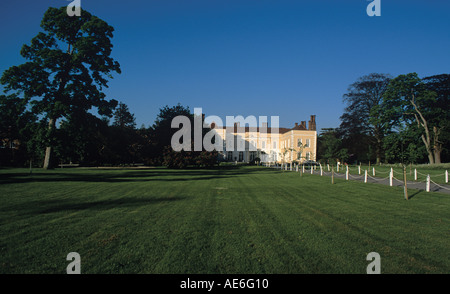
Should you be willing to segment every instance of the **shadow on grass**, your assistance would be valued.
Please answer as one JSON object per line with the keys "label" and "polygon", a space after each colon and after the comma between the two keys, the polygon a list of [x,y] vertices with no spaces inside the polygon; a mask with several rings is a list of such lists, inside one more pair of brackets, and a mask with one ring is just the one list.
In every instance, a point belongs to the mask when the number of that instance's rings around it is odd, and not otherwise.
{"label": "shadow on grass", "polygon": [[411,199],[419,194],[420,194],[425,191],[422,190],[419,190],[414,193],[409,195],[408,196],[409,201]]}
{"label": "shadow on grass", "polygon": [[231,166],[225,166],[207,169],[194,168],[177,170],[179,169],[154,168],[146,169],[102,169],[92,168],[88,169],[76,168],[61,170],[56,169],[50,170],[34,170],[33,173],[25,172],[4,172],[0,173],[0,184],[26,183],[31,182],[58,182],[65,181],[72,182],[76,181],[83,182],[136,182],[159,181],[185,181],[208,180],[218,178],[223,178],[243,175],[255,172],[274,172],[273,170],[255,167]]}
{"label": "shadow on grass", "polygon": [[187,198],[182,196],[178,196],[176,197],[140,197],[142,198],[137,197],[114,199],[78,203],[70,202],[65,202],[61,200],[47,201],[45,200],[28,202],[26,206],[23,205],[6,207],[0,211],[4,212],[9,211],[19,211],[24,214],[43,214],[63,212],[87,210],[96,210],[100,211],[119,208],[119,209],[124,208],[140,207],[153,204],[167,202],[180,201]]}

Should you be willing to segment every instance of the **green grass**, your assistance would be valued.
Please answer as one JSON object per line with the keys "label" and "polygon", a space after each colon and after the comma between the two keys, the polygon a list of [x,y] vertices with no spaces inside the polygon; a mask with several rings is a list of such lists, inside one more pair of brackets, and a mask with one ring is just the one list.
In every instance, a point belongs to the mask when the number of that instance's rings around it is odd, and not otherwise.
{"label": "green grass", "polygon": [[335,179],[334,186],[327,177],[278,171],[260,167],[224,167],[216,170],[118,169],[59,169],[50,171],[34,170],[31,176],[26,169],[0,169],[0,273],[65,273],[68,263],[65,258],[69,252],[78,252],[81,257],[81,273],[237,273],[365,273],[369,263],[366,259],[367,254],[374,251],[381,255],[381,273],[450,273],[449,213],[450,195],[410,190],[411,200],[405,201],[402,188]]}

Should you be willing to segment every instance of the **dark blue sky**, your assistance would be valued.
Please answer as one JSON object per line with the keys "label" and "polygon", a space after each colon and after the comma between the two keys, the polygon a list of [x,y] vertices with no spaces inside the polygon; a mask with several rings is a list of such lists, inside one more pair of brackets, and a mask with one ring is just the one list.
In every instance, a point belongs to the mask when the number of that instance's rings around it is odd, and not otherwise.
{"label": "dark blue sky", "polygon": [[[450,72],[450,0],[423,0],[419,1],[381,0],[381,17],[370,17],[365,13],[369,1],[361,0],[268,1],[264,0],[149,0],[143,1],[81,0],[82,7],[115,27],[113,57],[121,64],[122,74],[109,81],[108,98],[125,102],[137,118],[137,127],[152,125],[160,108],[180,103],[191,108],[202,107],[205,115],[217,115],[225,119],[227,115],[279,116],[281,127],[292,127],[295,122],[308,121],[311,114],[315,114],[318,128],[337,127],[344,108],[342,97],[348,86],[361,76],[374,72],[390,74],[394,76],[416,71],[421,77]],[[0,73],[11,66],[24,63],[19,53],[23,44],[28,43],[40,30],[39,24],[48,6],[59,7],[68,5],[71,1],[59,0],[16,0],[0,2],[0,34],[2,42],[0,48]]]}

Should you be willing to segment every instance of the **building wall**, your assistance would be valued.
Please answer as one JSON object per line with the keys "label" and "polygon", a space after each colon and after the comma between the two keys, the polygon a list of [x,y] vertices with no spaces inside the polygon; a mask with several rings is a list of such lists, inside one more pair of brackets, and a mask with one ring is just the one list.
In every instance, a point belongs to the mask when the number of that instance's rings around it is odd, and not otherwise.
{"label": "building wall", "polygon": [[[295,161],[316,160],[317,144],[317,132],[314,130],[292,130],[279,134],[263,133],[247,131],[242,133],[234,132],[227,133],[226,128],[215,128],[214,130],[220,137],[223,142],[223,151],[222,153],[226,160],[231,161],[241,161],[248,162],[252,160],[255,156],[260,158],[264,161],[277,162],[281,163]],[[303,148],[299,147],[298,140],[301,140]],[[302,148],[301,158],[298,158],[298,153]],[[238,153],[242,152],[241,158]],[[306,146],[307,142],[310,143]]]}

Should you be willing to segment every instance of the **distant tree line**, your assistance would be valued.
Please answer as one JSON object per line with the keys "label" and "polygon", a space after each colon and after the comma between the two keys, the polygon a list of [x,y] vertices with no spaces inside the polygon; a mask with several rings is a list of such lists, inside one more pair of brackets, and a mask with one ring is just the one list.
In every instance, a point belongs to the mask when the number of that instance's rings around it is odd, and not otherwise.
{"label": "distant tree line", "polygon": [[322,161],[334,162],[338,161],[354,163],[361,162],[378,164],[383,163],[422,163],[437,164],[450,161],[450,74],[442,74],[421,78],[415,73],[400,75],[394,78],[387,74],[374,73],[360,77],[357,81],[350,85],[343,97],[346,107],[341,117],[340,127],[323,129],[318,138],[318,158]]}
{"label": "distant tree line", "polygon": [[[111,117],[106,116],[98,117],[89,113],[73,115],[57,123],[56,128],[52,131],[53,151],[52,161],[49,167],[56,167],[60,164],[76,163],[85,166],[118,166],[142,164],[156,166],[163,165],[172,168],[183,168],[188,166],[211,167],[218,163],[218,153],[205,151],[190,151],[174,152],[171,147],[171,137],[178,130],[171,127],[171,120],[178,115],[184,115],[193,119],[193,115],[188,108],[179,104],[172,107],[166,106],[161,109],[153,125],[148,127],[143,126],[136,128],[135,116],[129,110],[127,105],[120,102],[114,110]],[[12,96],[0,95],[0,112],[2,116],[0,128],[3,146],[0,150],[0,166],[28,166],[31,160],[35,166],[42,166],[45,158],[46,134],[48,130],[46,122],[39,120],[37,116],[26,110],[23,99]],[[204,132],[209,129],[205,128]]]}

